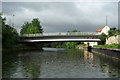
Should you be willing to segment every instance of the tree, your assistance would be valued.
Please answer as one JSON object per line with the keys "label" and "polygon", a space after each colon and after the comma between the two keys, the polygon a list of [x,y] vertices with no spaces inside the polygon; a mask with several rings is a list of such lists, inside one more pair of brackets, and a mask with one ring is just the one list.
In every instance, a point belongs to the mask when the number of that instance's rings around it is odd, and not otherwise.
{"label": "tree", "polygon": [[20,32],[21,36],[23,34],[30,34],[43,33],[43,30],[40,24],[40,22],[38,18],[34,18],[31,23],[27,23],[29,22],[23,24],[22,27],[22,28]]}
{"label": "tree", "polygon": [[3,20],[2,15],[1,17],[2,14],[0,12],[0,41],[2,41],[2,25],[4,21]]}
{"label": "tree", "polygon": [[104,44],[105,44],[107,36],[105,33],[102,33],[102,34],[98,36],[101,40],[103,45]]}
{"label": "tree", "polygon": [[75,29],[69,32],[80,32]]}
{"label": "tree", "polygon": [[17,44],[19,37],[16,29],[15,29],[9,25],[6,25],[5,23],[6,19],[1,17],[1,15],[0,15],[2,26],[2,43],[3,47],[10,47]]}
{"label": "tree", "polygon": [[108,37],[115,36],[119,35],[120,34],[120,30],[119,30],[115,28],[111,28],[108,32]]}
{"label": "tree", "polygon": [[78,43],[76,42],[65,42],[66,47],[70,49],[71,49],[75,48]]}

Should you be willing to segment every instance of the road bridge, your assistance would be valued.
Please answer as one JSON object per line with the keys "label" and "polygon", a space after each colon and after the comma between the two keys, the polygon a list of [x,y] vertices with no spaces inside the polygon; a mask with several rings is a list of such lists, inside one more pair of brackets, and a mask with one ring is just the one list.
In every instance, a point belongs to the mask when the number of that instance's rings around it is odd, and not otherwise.
{"label": "road bridge", "polygon": [[50,33],[36,34],[24,34],[20,36],[21,42],[97,42],[101,41],[98,37],[99,35],[97,33],[93,32],[60,32],[56,33]]}

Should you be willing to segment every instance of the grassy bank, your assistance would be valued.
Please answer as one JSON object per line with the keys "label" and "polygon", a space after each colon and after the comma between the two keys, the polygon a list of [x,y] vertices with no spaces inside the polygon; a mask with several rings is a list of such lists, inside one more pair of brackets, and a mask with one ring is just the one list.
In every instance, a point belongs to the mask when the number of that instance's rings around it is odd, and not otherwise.
{"label": "grassy bank", "polygon": [[111,44],[109,45],[96,45],[93,47],[105,48],[119,48],[120,50],[120,44]]}

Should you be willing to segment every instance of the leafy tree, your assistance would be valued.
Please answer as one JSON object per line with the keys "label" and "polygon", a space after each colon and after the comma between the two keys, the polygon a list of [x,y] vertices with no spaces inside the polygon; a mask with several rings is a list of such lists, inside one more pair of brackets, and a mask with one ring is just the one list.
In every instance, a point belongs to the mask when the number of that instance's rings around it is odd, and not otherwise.
{"label": "leafy tree", "polygon": [[0,41],[2,38],[2,25],[3,23],[1,22],[4,22],[2,16],[1,17],[2,14],[0,12]]}
{"label": "leafy tree", "polygon": [[66,47],[70,49],[75,48],[77,44],[77,42],[65,42]]}
{"label": "leafy tree", "polygon": [[99,37],[101,40],[102,41],[106,41],[107,35],[105,33],[101,33],[103,34],[99,35]]}
{"label": "leafy tree", "polygon": [[75,29],[71,31],[69,32],[79,32],[79,31]]}
{"label": "leafy tree", "polygon": [[1,15],[0,15],[2,26],[2,43],[3,47],[10,47],[17,44],[18,40],[19,37],[17,32],[16,29],[15,29],[9,25],[6,25],[5,23],[6,19],[1,17]]}
{"label": "leafy tree", "polygon": [[41,28],[40,22],[38,18],[34,18],[31,23],[27,23],[29,22],[23,24],[22,27],[21,31],[20,32],[21,36],[23,34],[31,34],[42,33],[43,31],[42,26]]}
{"label": "leafy tree", "polygon": [[111,28],[108,32],[108,37],[115,36],[119,35],[120,34],[120,30],[119,30],[115,28]]}
{"label": "leafy tree", "polygon": [[98,36],[101,40],[103,45],[104,44],[105,44],[107,36],[105,33],[102,33],[102,34]]}

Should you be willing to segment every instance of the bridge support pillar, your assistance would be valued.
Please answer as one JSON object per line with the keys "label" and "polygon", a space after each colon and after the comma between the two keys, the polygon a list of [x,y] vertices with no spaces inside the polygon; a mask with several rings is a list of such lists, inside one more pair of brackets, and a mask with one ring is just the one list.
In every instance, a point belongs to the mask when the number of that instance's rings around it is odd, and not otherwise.
{"label": "bridge support pillar", "polygon": [[88,50],[87,48],[88,52],[90,52],[92,51],[92,47],[90,46],[88,46]]}
{"label": "bridge support pillar", "polygon": [[88,52],[91,52],[92,51],[92,47],[89,45],[89,41],[88,43],[88,47],[87,48]]}

